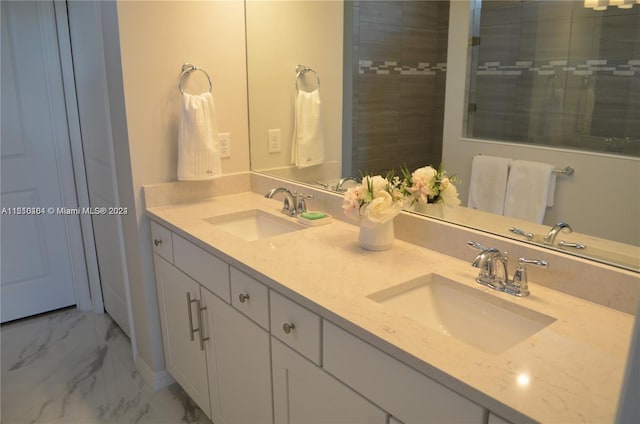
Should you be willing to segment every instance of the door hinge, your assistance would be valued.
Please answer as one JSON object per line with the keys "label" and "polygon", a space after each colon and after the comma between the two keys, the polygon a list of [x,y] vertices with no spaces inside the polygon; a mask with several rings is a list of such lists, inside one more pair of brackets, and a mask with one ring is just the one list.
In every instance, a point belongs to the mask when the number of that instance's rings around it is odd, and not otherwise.
{"label": "door hinge", "polygon": [[472,46],[476,46],[480,45],[480,40],[481,40],[480,36],[473,36],[470,38],[469,45]]}
{"label": "door hinge", "polygon": [[477,111],[477,104],[475,103],[469,103],[468,106],[468,112],[472,113]]}

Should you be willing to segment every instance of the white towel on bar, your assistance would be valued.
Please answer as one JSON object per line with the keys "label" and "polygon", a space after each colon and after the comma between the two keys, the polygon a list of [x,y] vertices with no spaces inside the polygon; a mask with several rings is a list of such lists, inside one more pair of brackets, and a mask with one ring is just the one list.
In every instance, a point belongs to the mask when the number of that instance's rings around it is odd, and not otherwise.
{"label": "white towel on bar", "polygon": [[181,119],[179,126],[178,153],[178,163],[177,172],[178,180],[206,180],[216,178],[222,174],[220,157],[215,103],[211,93],[192,95],[184,93],[182,97]]}
{"label": "white towel on bar", "polygon": [[299,168],[304,168],[324,163],[325,153],[325,145],[323,133],[323,127],[321,111],[321,102],[319,90],[317,89],[311,92],[299,91],[295,103],[294,127],[292,145],[292,158],[291,162]]}
{"label": "white towel on bar", "polygon": [[494,213],[499,215],[503,215],[506,188],[510,165],[512,160],[508,158],[497,157],[484,155],[476,155],[472,160],[472,164],[470,184],[468,200],[468,207]]}
{"label": "white towel on bar", "polygon": [[555,190],[556,177],[553,165],[539,162],[515,160],[512,165],[508,180],[506,193],[504,215],[542,224],[547,207],[553,205],[553,197]]}

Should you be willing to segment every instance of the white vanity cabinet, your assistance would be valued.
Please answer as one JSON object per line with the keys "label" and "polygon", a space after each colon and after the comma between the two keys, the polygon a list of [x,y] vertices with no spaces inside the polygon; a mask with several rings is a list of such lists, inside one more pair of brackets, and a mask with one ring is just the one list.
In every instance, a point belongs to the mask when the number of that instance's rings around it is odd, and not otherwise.
{"label": "white vanity cabinet", "polygon": [[[362,340],[187,240],[157,224],[152,222],[152,240],[154,248],[154,262],[165,357],[167,369],[205,413],[217,424],[230,423],[404,423],[445,422],[485,423],[488,417],[485,409]],[[489,421],[499,423],[499,418],[491,414]]]}
{"label": "white vanity cabinet", "polygon": [[[229,423],[272,423],[270,337],[268,331],[244,315],[229,304],[231,291],[229,265],[184,239],[153,223],[152,234],[162,234],[162,243],[154,243],[154,264],[166,365],[169,372],[199,406],[216,424]],[[249,277],[233,269],[231,276],[235,289],[249,298],[243,302],[244,312],[263,324],[268,322],[268,289],[255,280],[247,281]],[[168,262],[165,258],[174,258],[175,265]],[[162,254],[156,248],[162,248]]]}
{"label": "white vanity cabinet", "polygon": [[157,254],[154,253],[154,264],[162,331],[165,362],[168,371],[206,414],[210,417],[209,389],[206,372],[206,363],[205,350],[200,347],[200,323],[203,311],[196,309],[201,302],[200,293],[200,285]]}

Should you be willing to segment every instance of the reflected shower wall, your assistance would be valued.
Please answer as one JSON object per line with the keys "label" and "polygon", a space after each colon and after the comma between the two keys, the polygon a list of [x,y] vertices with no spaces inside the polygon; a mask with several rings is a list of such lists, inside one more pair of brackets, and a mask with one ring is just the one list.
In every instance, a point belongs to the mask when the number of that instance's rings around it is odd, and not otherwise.
{"label": "reflected shower wall", "polygon": [[472,48],[473,62],[469,97],[470,103],[467,128],[468,137],[564,147],[636,156],[640,156],[640,4],[628,10],[610,6],[605,12],[587,9],[581,1],[481,1],[476,12],[476,26],[479,30],[480,44]]}
{"label": "reflected shower wall", "polygon": [[361,172],[380,173],[405,165],[412,169],[429,164],[439,166],[442,155],[442,127],[444,107],[449,8],[449,1],[355,1],[346,3],[352,9],[353,41],[352,45],[353,73],[351,175],[357,175]]}

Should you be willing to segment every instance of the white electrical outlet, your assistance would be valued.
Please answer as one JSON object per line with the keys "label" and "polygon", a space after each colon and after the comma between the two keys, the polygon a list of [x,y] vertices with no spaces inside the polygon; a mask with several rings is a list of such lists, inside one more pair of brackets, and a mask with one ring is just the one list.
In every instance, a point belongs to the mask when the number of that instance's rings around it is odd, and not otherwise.
{"label": "white electrical outlet", "polygon": [[231,137],[230,133],[219,133],[218,136],[219,140],[220,156],[222,158],[227,158],[231,157]]}
{"label": "white electrical outlet", "polygon": [[281,152],[280,129],[268,129],[268,153],[274,153]]}

